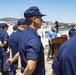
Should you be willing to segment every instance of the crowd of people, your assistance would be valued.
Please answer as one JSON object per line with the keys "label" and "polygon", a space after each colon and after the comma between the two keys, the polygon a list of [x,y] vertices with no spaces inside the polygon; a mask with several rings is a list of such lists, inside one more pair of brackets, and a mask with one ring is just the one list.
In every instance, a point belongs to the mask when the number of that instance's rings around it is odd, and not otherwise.
{"label": "crowd of people", "polygon": [[[38,29],[41,28],[43,20],[42,17],[47,15],[41,13],[38,7],[34,6],[33,6],[29,8],[24,12],[24,18],[19,19],[17,22],[13,27],[13,31],[10,36],[9,36],[7,32],[8,28],[8,25],[5,23],[1,23],[0,26],[0,68],[2,72],[2,75],[45,75],[46,71],[45,73],[45,67],[44,52],[44,48],[41,41],[40,36],[37,32]],[[54,61],[52,67],[53,71],[55,74],[56,75],[76,75],[76,71],[75,73],[76,67],[76,55],[75,51],[76,49],[75,45],[76,41],[75,39],[76,37],[75,33],[76,35],[76,30],[74,29],[74,25],[72,25],[72,29],[68,32],[69,36],[72,39],[70,39],[60,46],[59,50],[58,50],[56,59]],[[48,51],[47,60],[50,59],[50,53],[53,59],[54,56],[54,43],[52,43],[52,40],[56,38],[57,36],[57,34],[55,30],[54,31],[55,27],[53,24],[51,27],[51,30],[48,31],[48,35],[49,49]]]}
{"label": "crowd of people", "polygon": [[24,12],[24,17],[26,18],[22,18],[17,21],[17,24],[14,25],[12,34],[9,37],[8,34],[6,31],[8,29],[8,25],[5,23],[1,23],[0,26],[0,67],[2,71],[2,75],[45,75],[45,70],[44,55],[44,50],[39,34],[37,32],[38,29],[41,28],[42,22],[43,22],[42,17],[46,15],[42,14],[41,13],[38,7],[34,6],[33,6],[29,8]]}

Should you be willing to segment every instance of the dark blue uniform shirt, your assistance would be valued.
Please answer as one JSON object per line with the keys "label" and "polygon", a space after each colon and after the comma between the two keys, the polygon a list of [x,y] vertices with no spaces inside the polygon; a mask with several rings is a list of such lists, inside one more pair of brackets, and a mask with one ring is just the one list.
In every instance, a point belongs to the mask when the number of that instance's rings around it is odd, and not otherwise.
{"label": "dark blue uniform shirt", "polygon": [[[2,63],[2,71],[8,71],[9,67],[10,66],[5,63],[9,56],[6,52],[6,51],[8,47],[8,39],[9,37],[7,32],[1,29],[0,32],[0,39],[3,45],[4,41],[7,41],[7,43],[2,49],[1,47],[1,51]],[[1,38],[1,36],[2,36],[2,37]]]}
{"label": "dark blue uniform shirt", "polygon": [[36,60],[37,62],[36,68],[33,74],[31,75],[45,75],[44,61],[44,49],[40,39],[40,37],[37,32],[37,31],[31,28],[32,27],[27,27],[26,31],[24,32],[19,42],[20,52],[21,59],[22,67],[25,68],[26,68],[27,64],[27,60]]}
{"label": "dark blue uniform shirt", "polygon": [[15,31],[14,33],[13,31],[9,37],[9,43],[8,41],[9,48],[12,48],[12,41],[11,40],[14,35]]}
{"label": "dark blue uniform shirt", "polygon": [[68,35],[69,33],[69,36],[70,38],[74,36],[75,34],[76,36],[76,29],[70,29]]}
{"label": "dark blue uniform shirt", "polygon": [[55,75],[76,75],[76,35],[70,39],[63,44],[61,46],[59,50],[58,49],[57,57],[54,61],[52,66],[55,73]]}
{"label": "dark blue uniform shirt", "polygon": [[[11,48],[12,52],[12,57],[16,56],[14,55],[19,51],[18,42],[19,44],[19,39],[22,35],[23,31],[19,29],[17,31],[12,33],[9,38],[9,48]],[[14,74],[15,74],[15,72],[18,67],[18,61],[16,60],[12,65],[11,67]]]}
{"label": "dark blue uniform shirt", "polygon": [[3,30],[4,32],[4,41],[7,41],[7,43],[4,47],[5,51],[7,50],[8,46],[8,44],[9,36],[7,32]]}
{"label": "dark blue uniform shirt", "polygon": [[15,55],[18,51],[19,50],[18,45],[19,39],[21,36],[23,32],[22,30],[18,29],[17,31],[12,33],[9,38],[9,46],[12,50],[12,52],[13,58]]}
{"label": "dark blue uniform shirt", "polygon": [[3,43],[5,42],[3,41],[8,41],[9,36],[7,32],[1,29],[0,30],[0,39],[2,42]]}
{"label": "dark blue uniform shirt", "polygon": [[0,41],[3,43],[4,42],[4,38],[3,31],[4,30],[0,29]]}
{"label": "dark blue uniform shirt", "polygon": [[[0,48],[0,69],[2,69],[2,58],[3,60],[2,53],[2,48]],[[4,37],[2,29],[0,29],[0,40],[3,44],[4,38]]]}

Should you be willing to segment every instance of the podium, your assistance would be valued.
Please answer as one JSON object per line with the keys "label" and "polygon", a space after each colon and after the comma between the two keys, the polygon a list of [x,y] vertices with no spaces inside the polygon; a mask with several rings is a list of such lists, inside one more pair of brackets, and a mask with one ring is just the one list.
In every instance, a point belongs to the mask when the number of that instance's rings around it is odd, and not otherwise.
{"label": "podium", "polygon": [[61,44],[65,42],[65,40],[66,42],[68,38],[66,37],[68,36],[63,36],[65,37],[58,37],[52,40],[52,43],[54,43],[54,55],[56,59],[56,54]]}

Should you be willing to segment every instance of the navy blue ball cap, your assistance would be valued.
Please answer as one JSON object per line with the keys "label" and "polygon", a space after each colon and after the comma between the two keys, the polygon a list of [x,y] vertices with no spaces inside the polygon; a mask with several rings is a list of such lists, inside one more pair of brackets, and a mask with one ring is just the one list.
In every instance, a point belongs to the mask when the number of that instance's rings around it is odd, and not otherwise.
{"label": "navy blue ball cap", "polygon": [[25,19],[23,18],[22,18],[18,20],[17,25],[26,25],[27,23]]}
{"label": "navy blue ball cap", "polygon": [[18,29],[18,25],[16,23],[13,27],[13,29]]}
{"label": "navy blue ball cap", "polygon": [[24,16],[26,19],[26,17],[39,16],[47,16],[43,14],[42,15],[38,7],[34,6],[33,6],[29,8],[24,12]]}
{"label": "navy blue ball cap", "polygon": [[1,27],[4,28],[4,27],[8,27],[9,26],[5,23],[1,23]]}
{"label": "navy blue ball cap", "polygon": [[75,26],[75,24],[71,24],[71,26]]}

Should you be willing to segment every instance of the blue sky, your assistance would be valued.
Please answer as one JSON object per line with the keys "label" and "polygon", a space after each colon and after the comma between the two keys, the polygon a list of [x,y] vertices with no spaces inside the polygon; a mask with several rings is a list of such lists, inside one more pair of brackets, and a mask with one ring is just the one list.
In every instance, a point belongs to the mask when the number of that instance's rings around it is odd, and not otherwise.
{"label": "blue sky", "polygon": [[76,0],[0,0],[0,18],[8,17],[19,18],[21,18],[25,16],[23,15],[25,10],[31,6],[37,6],[43,14],[46,14],[48,16],[43,17],[43,20],[46,21],[51,21],[55,22],[56,20],[60,22],[68,22],[72,23],[70,22],[76,23]]}

